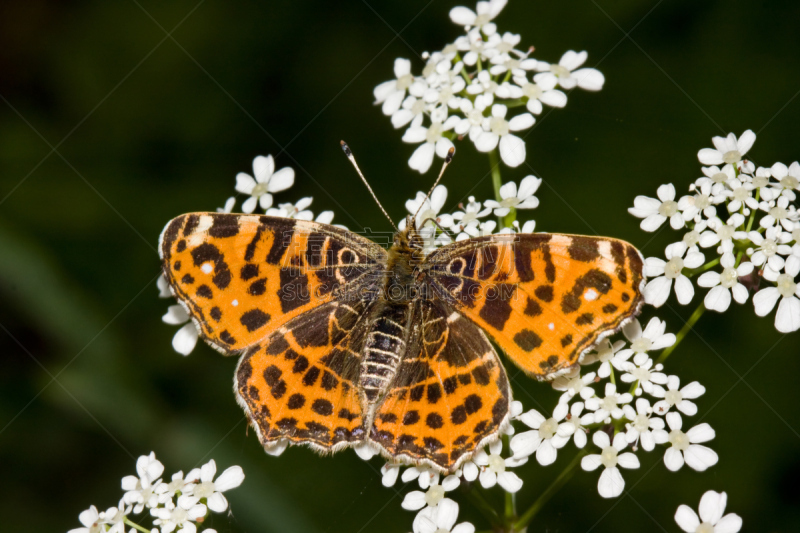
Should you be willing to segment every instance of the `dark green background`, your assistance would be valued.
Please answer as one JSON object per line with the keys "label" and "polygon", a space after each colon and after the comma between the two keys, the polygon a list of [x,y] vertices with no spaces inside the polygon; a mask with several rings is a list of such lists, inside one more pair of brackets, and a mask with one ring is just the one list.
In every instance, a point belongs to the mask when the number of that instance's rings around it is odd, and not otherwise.
{"label": "dark green background", "polygon": [[[169,302],[156,298],[157,238],[166,221],[181,213],[219,207],[233,191],[235,173],[249,170],[254,155],[270,153],[297,170],[297,185],[276,199],[287,202],[313,194],[315,212],[333,208],[338,224],[389,229],[338,148],[339,138],[347,139],[393,219],[402,218],[404,201],[429,185],[433,175],[418,176],[405,163],[413,150],[372,103],[372,87],[391,77],[394,57],[411,57],[419,73],[421,51],[439,49],[460,33],[447,17],[452,1],[359,2],[303,1],[239,2],[30,1],[4,2],[0,8],[0,387],[0,529],[7,531],[62,531],[78,526],[77,514],[91,504],[108,507],[120,497],[119,478],[133,471],[135,456],[155,450],[170,473],[215,458],[221,467],[242,464],[248,478],[230,497],[234,514],[214,517],[218,531],[409,531],[413,514],[399,508],[405,489],[381,487],[377,459],[366,465],[350,452],[323,459],[304,449],[292,449],[279,459],[265,456],[230,393],[235,359],[224,359],[202,344],[186,359],[172,351],[170,341],[175,329],[159,321]],[[545,179],[536,216],[539,230],[611,235],[631,240],[648,255],[658,255],[679,234],[666,230],[651,239],[626,212],[636,194],[654,195],[657,185],[672,181],[681,192],[701,173],[695,155],[715,135],[752,128],[759,135],[751,158],[765,165],[800,158],[800,55],[798,2],[688,1],[514,2],[497,19],[501,29],[520,33],[539,59],[556,61],[566,49],[585,50],[608,79],[602,93],[572,92],[567,109],[545,113],[527,136],[529,168],[503,169],[505,179],[519,179],[531,172]],[[577,475],[532,524],[530,531],[678,531],[672,517],[680,502],[695,506],[706,489],[729,492],[729,509],[743,516],[747,531],[791,531],[800,519],[800,412],[797,407],[798,334],[781,337],[768,319],[756,319],[750,304],[707,317],[668,362],[668,371],[707,385],[698,416],[716,428],[720,464],[705,473],[665,471],[661,452],[642,455],[642,469],[624,474],[630,494],[608,502],[596,494],[597,473]],[[447,177],[449,212],[468,194],[491,196],[487,160],[463,142]],[[533,500],[570,459],[571,443],[551,468],[530,464],[518,470],[526,483],[518,498],[522,507]],[[555,405],[550,387],[516,376],[515,393],[528,407]],[[658,312],[676,332],[693,307],[680,309],[672,300]],[[462,517],[483,524],[474,511],[462,505]]]}

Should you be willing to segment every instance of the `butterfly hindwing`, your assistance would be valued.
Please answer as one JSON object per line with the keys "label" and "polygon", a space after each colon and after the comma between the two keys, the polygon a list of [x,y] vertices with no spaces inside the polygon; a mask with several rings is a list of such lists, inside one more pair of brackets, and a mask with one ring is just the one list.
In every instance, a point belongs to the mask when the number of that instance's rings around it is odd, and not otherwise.
{"label": "butterfly hindwing", "polygon": [[161,237],[160,248],[164,274],[174,294],[185,306],[197,324],[204,339],[223,353],[238,353],[258,342],[293,318],[330,301],[342,290],[371,286],[380,275],[380,265],[385,262],[386,252],[379,246],[353,233],[329,225],[277,217],[220,213],[192,213],[175,218],[166,227]]}
{"label": "butterfly hindwing", "polygon": [[369,302],[344,303],[333,301],[305,313],[285,324],[266,339],[262,346],[253,347],[241,357],[236,373],[235,386],[238,401],[245,410],[263,445],[268,448],[285,438],[296,444],[307,444],[321,451],[331,451],[362,441],[366,436],[358,386],[360,355],[368,325],[364,317],[368,314]]}
{"label": "butterfly hindwing", "polygon": [[440,302],[417,302],[413,323],[418,325],[419,334],[413,337],[385,398],[376,411],[369,439],[382,447],[390,456],[428,464],[442,471],[453,471],[480,446],[495,438],[507,420],[511,398],[508,380],[497,355],[482,331],[467,319]]}
{"label": "butterfly hindwing", "polygon": [[595,343],[600,337],[618,329],[623,323],[638,313],[643,301],[641,290],[643,261],[640,254],[632,245],[616,239],[555,234],[501,234],[467,240],[440,248],[426,258],[434,290],[482,328],[496,341],[514,363],[530,375],[540,378],[549,378],[576,364],[581,354]]}

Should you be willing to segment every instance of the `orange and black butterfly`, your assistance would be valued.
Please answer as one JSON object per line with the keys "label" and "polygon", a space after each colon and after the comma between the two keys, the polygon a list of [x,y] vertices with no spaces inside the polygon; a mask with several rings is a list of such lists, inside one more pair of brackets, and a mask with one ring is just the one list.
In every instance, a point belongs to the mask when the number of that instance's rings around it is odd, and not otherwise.
{"label": "orange and black butterfly", "polygon": [[496,439],[509,420],[511,393],[508,378],[490,339],[527,375],[547,380],[578,364],[581,354],[638,312],[642,304],[642,256],[633,246],[617,239],[555,234],[498,234],[452,243],[424,256],[423,243],[411,216],[388,250],[350,231],[320,223],[268,216],[215,213],[195,213],[178,216],[167,225],[159,242],[164,274],[178,300],[185,305],[207,343],[226,355],[241,355],[235,375],[235,393],[263,445],[268,448],[286,440],[326,453],[370,441],[388,458],[430,466],[442,472],[453,472],[480,447]]}

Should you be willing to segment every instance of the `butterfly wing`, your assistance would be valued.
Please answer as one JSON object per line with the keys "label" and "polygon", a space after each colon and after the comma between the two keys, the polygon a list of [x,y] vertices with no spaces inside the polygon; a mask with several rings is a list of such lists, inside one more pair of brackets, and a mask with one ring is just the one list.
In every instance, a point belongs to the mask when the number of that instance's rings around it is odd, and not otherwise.
{"label": "butterfly wing", "polygon": [[364,298],[370,298],[370,289],[379,277],[387,253],[380,246],[351,232],[325,224],[277,217],[220,213],[193,213],[180,216],[168,223],[162,234],[159,246],[164,274],[175,296],[186,307],[204,339],[221,352],[228,354],[238,353],[261,340],[290,320],[333,299],[344,291],[360,291]]}
{"label": "butterfly wing", "polygon": [[376,411],[370,431],[370,440],[380,446],[391,457],[429,465],[441,471],[452,472],[480,446],[495,439],[508,418],[511,396],[508,380],[496,353],[482,331],[473,323],[442,302],[417,301],[412,323],[418,325],[419,334],[413,335],[385,398]]}
{"label": "butterfly wing", "polygon": [[368,327],[367,320],[371,303],[366,301],[352,302],[331,301],[294,318],[269,336],[262,345],[255,345],[243,355],[238,365],[235,380],[237,399],[245,410],[263,445],[268,448],[285,439],[295,443],[306,444],[319,451],[333,451],[363,441],[366,435],[357,386],[361,353]]}
{"label": "butterfly wing", "polygon": [[643,263],[641,255],[632,245],[616,239],[555,234],[499,234],[455,243],[438,249],[426,258],[432,286],[437,294],[484,329],[506,353],[511,360],[528,374],[541,379],[552,377],[577,363],[581,354],[602,337],[620,328],[623,323],[639,313],[643,300],[641,289]]}

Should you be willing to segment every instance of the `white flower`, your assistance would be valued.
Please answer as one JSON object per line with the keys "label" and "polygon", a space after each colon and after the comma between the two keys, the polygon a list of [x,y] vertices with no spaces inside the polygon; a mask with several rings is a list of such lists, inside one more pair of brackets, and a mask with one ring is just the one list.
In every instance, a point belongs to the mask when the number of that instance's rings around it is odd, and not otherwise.
{"label": "white flower", "polygon": [[663,416],[670,408],[674,406],[680,411],[689,416],[694,416],[697,412],[697,405],[688,400],[695,399],[704,394],[706,390],[699,382],[695,381],[688,384],[681,389],[679,376],[668,376],[667,389],[658,388],[651,393],[654,397],[663,399],[654,404],[653,408],[656,413]]}
{"label": "white flower", "polygon": [[452,500],[445,498],[437,506],[424,508],[417,515],[414,520],[412,527],[414,533],[474,533],[475,529],[474,525],[468,522],[463,522],[454,526],[458,516],[458,504]]}
{"label": "white flower", "polygon": [[581,375],[581,367],[577,366],[566,374],[555,378],[552,382],[552,386],[555,390],[564,391],[558,402],[563,402],[568,401],[578,395],[585,400],[595,395],[594,389],[589,385],[595,382],[596,373],[591,372]]}
{"label": "white flower", "polygon": [[601,398],[596,396],[587,399],[585,405],[588,410],[595,411],[594,415],[595,423],[605,423],[609,417],[617,420],[623,416],[621,405],[632,402],[633,396],[629,393],[618,393],[615,384],[611,383],[606,383],[605,388],[605,396]]}
{"label": "white flower", "polygon": [[640,464],[638,458],[632,452],[620,453],[628,445],[624,433],[619,433],[615,435],[612,443],[608,435],[602,431],[596,431],[592,438],[594,444],[603,451],[599,454],[591,454],[582,458],[581,467],[587,471],[593,471],[602,465],[604,469],[598,481],[598,493],[605,498],[617,497],[622,493],[625,484],[618,467],[629,469],[639,468]]}
{"label": "white flower", "polygon": [[608,338],[604,338],[595,346],[594,351],[586,354],[581,362],[581,365],[589,365],[596,362],[600,362],[597,372],[598,377],[605,379],[610,376],[612,364],[618,370],[625,370],[625,363],[630,355],[630,352],[619,356],[618,351],[622,349],[625,345],[625,341],[616,341],[613,345]]}
{"label": "white flower", "polygon": [[460,484],[460,478],[454,475],[449,475],[443,480],[441,485],[434,483],[427,488],[426,492],[418,491],[410,491],[405,497],[401,505],[405,510],[419,510],[426,506],[430,507],[434,507],[440,504],[445,498],[445,493],[456,489]]}
{"label": "white flower", "polygon": [[722,273],[711,271],[702,274],[697,280],[697,284],[702,287],[710,287],[711,289],[704,298],[706,308],[720,312],[726,311],[731,304],[731,292],[736,301],[741,304],[747,301],[748,291],[746,287],[738,281],[740,277],[749,275],[754,269],[753,264],[745,261],[735,268],[735,258],[732,253],[726,253],[721,256]]}
{"label": "white flower", "polygon": [[327,210],[318,214],[314,221],[325,224],[331,224],[334,216],[334,211]]}
{"label": "white flower", "polygon": [[408,162],[410,168],[424,174],[431,166],[435,154],[444,159],[453,145],[452,141],[443,135],[445,131],[452,129],[461,120],[454,115],[444,122],[433,122],[429,127],[417,126],[413,125],[407,129],[402,138],[404,142],[415,144],[422,143],[413,153]]}
{"label": "white flower", "polygon": [[[405,206],[408,212],[413,215],[416,214],[415,222],[418,230],[425,226],[433,226],[431,221],[435,221],[444,227],[451,227],[453,224],[453,218],[447,214],[439,214],[447,199],[447,188],[443,185],[438,185],[428,198],[424,192],[417,192],[415,199],[406,201]],[[406,220],[404,219],[398,225],[399,229],[405,229]]]}
{"label": "white flower", "polygon": [[695,195],[682,197],[678,202],[678,209],[683,212],[683,217],[685,221],[694,220],[696,223],[701,221],[701,214],[710,219],[716,216],[716,209],[713,204],[723,201],[724,197],[718,198],[712,194],[712,183],[706,182],[697,187]]}
{"label": "white flower", "polygon": [[313,199],[312,197],[305,197],[297,201],[296,204],[288,203],[283,203],[278,205],[278,208],[270,208],[265,211],[268,216],[272,216],[297,219],[300,220],[313,220],[313,213],[309,210],[305,209],[312,203]]}
{"label": "white flower", "polygon": [[171,292],[169,284],[162,273],[157,279],[157,288],[159,292],[158,298],[167,298],[172,297],[172,292]]}
{"label": "white flower", "polygon": [[771,173],[773,177],[779,181],[782,188],[789,190],[796,190],[800,188],[800,164],[796,160],[788,167],[782,163],[775,163],[771,168]]}
{"label": "white flower", "polygon": [[424,490],[427,490],[430,486],[438,484],[440,476],[439,473],[427,466],[421,465],[407,468],[402,474],[401,479],[405,484],[415,479],[418,480],[419,487]]}
{"label": "white flower", "polygon": [[500,156],[504,163],[510,167],[517,167],[525,161],[526,155],[525,141],[511,132],[524,130],[531,127],[536,121],[531,113],[524,113],[516,116],[507,121],[505,117],[508,109],[505,105],[495,103],[492,107],[492,116],[484,118],[484,130],[475,140],[475,147],[482,152],[490,152],[499,146]]}
{"label": "white flower", "polygon": [[456,241],[459,241],[467,239],[471,237],[474,238],[493,234],[497,224],[495,220],[489,220],[484,222],[471,224],[465,227],[463,232],[462,232],[457,235]]}
{"label": "white flower", "polygon": [[199,469],[192,470],[187,476],[187,481],[192,481],[196,482],[192,491],[192,496],[198,501],[206,498],[206,504],[211,511],[218,512],[222,512],[228,508],[228,502],[222,493],[237,487],[244,481],[244,475],[241,466],[234,466],[227,468],[215,481],[216,467],[215,461],[213,459]]}
{"label": "white flower", "polygon": [[770,286],[762,289],[753,296],[753,301],[756,315],[763,317],[770,313],[780,298],[775,318],[775,328],[781,333],[789,333],[800,329],[800,286],[795,282],[795,278],[800,271],[800,258],[792,254],[787,260],[785,266],[785,273],[778,275],[775,287]]}
{"label": "white flower", "polygon": [[382,111],[384,115],[390,116],[397,112],[401,105],[405,97],[406,91],[411,87],[415,80],[413,76],[410,72],[411,68],[411,64],[408,59],[400,58],[396,58],[394,65],[394,72],[396,79],[381,83],[373,91],[375,98],[375,104],[382,104]]}
{"label": "white flower", "polygon": [[229,197],[222,208],[217,208],[216,211],[220,213],[231,213],[235,204],[236,198],[234,197]]}
{"label": "white flower", "polygon": [[762,218],[759,223],[762,228],[770,228],[779,223],[786,231],[792,231],[793,225],[793,220],[796,220],[797,216],[796,207],[788,205],[790,200],[788,196],[783,195],[776,200],[768,202],[762,202],[759,206],[760,209],[767,211],[767,215]]}
{"label": "white flower", "polygon": [[246,173],[241,172],[236,175],[236,191],[251,195],[242,205],[243,212],[251,213],[255,210],[257,202],[263,210],[271,207],[273,201],[271,193],[283,191],[293,185],[295,174],[291,167],[284,167],[276,172],[274,160],[271,155],[268,156],[257,156],[253,161],[253,171],[255,178]]}
{"label": "white flower", "polygon": [[732,133],[725,137],[713,137],[712,141],[716,149],[707,148],[701,149],[698,153],[699,162],[706,165],[735,164],[742,160],[743,156],[747,153],[754,143],[756,136],[751,130],[746,130],[739,139]]}
{"label": "white flower", "polygon": [[180,528],[181,532],[192,533],[196,533],[197,529],[194,522],[204,517],[207,513],[207,509],[205,505],[201,504],[196,504],[186,507],[179,505],[171,508],[167,507],[162,507],[151,510],[151,514],[157,518],[153,524],[160,526],[161,533],[170,533],[175,530]]}
{"label": "white flower", "polygon": [[454,23],[463,26],[482,28],[489,23],[500,13],[507,3],[507,0],[491,0],[489,1],[479,1],[477,4],[477,12],[462,6],[458,6],[451,9],[449,16]]}
{"label": "white flower", "polygon": [[566,94],[555,88],[557,81],[554,77],[540,81],[540,83],[530,83],[525,76],[515,76],[514,81],[521,89],[522,96],[528,99],[526,105],[527,109],[532,113],[536,115],[540,114],[543,109],[542,104],[560,108],[565,107],[567,100]]}
{"label": "white flower", "polygon": [[452,228],[462,230],[469,225],[476,225],[479,223],[479,219],[488,215],[493,211],[489,206],[484,209],[481,209],[481,202],[476,202],[474,196],[469,196],[468,202],[463,211],[457,211],[452,214],[453,223]]}
{"label": "white flower", "polygon": [[747,234],[747,238],[757,247],[750,254],[752,263],[756,266],[768,265],[775,272],[779,272],[784,268],[785,260],[781,255],[787,255],[791,254],[792,247],[780,242],[782,233],[779,227],[769,227],[763,236],[757,231],[751,231]]}
{"label": "white flower", "polygon": [[514,458],[527,457],[535,453],[537,461],[543,466],[552,464],[557,459],[557,450],[566,445],[576,428],[575,424],[564,420],[569,413],[569,406],[565,403],[559,403],[554,410],[552,417],[546,418],[536,410],[530,410],[517,418],[533,430],[524,432],[516,435],[511,439],[510,445]]}
{"label": "white flower", "polygon": [[511,209],[531,209],[536,208],[539,204],[539,200],[534,195],[543,181],[533,175],[529,175],[522,179],[518,190],[516,182],[508,182],[500,187],[499,192],[502,199],[500,202],[493,200],[487,200],[483,203],[487,206],[494,209],[494,214],[499,217],[503,217],[509,213]]}
{"label": "white flower", "polygon": [[586,413],[585,415],[581,416],[584,406],[584,402],[574,402],[570,408],[570,412],[566,418],[566,423],[571,423],[574,427],[572,432],[574,444],[577,448],[581,449],[586,446],[587,440],[586,435],[588,431],[584,426],[594,423],[594,413]]}
{"label": "white flower", "polygon": [[109,517],[114,518],[118,513],[117,508],[113,507],[104,512],[99,512],[95,506],[91,506],[90,508],[80,513],[79,520],[84,527],[72,529],[67,533],[125,533],[124,524],[121,520],[113,522],[112,527],[107,529],[105,526],[111,524],[108,519]]}
{"label": "white flower", "polygon": [[496,441],[489,446],[489,454],[483,449],[478,450],[473,459],[473,462],[481,467],[480,480],[481,485],[485,488],[490,488],[498,484],[507,492],[512,493],[517,492],[522,486],[523,482],[516,474],[505,469],[519,463],[512,458],[504,458],[500,455],[503,447],[502,441]]}
{"label": "white flower", "polygon": [[[687,305],[692,299],[694,295],[694,288],[690,280],[682,272],[684,268],[694,269],[700,267],[705,259],[702,253],[695,251],[689,251],[684,241],[668,245],[665,253],[667,261],[654,257],[646,259],[645,264],[646,274],[649,279],[644,291],[645,302],[658,308],[665,303],[675,282],[675,292],[678,302],[683,305]],[[686,258],[682,257],[686,252]]]}
{"label": "white flower", "polygon": [[623,334],[631,343],[630,347],[619,351],[617,357],[625,361],[634,355],[634,360],[637,364],[645,362],[648,358],[647,353],[651,351],[655,351],[663,349],[672,345],[676,342],[676,336],[671,333],[666,333],[666,322],[661,320],[654,316],[648,323],[643,332],[639,320],[635,319],[623,327]]}
{"label": "white flower", "polygon": [[598,91],[602,89],[605,80],[601,72],[593,68],[586,68],[578,69],[586,60],[588,56],[587,51],[577,52],[571,50],[564,53],[557,65],[539,61],[536,68],[541,72],[534,76],[534,82],[542,84],[551,84],[553,77],[561,87],[568,90],[577,86],[585,90]]}
{"label": "white flower", "polygon": [[654,366],[653,360],[648,357],[641,361],[627,364],[627,372],[620,376],[621,381],[627,383],[637,382],[638,386],[635,394],[640,395],[642,390],[647,393],[652,394],[656,385],[663,385],[667,383],[667,375],[660,371],[663,370],[663,365],[659,364]]}
{"label": "white flower", "polygon": [[401,465],[393,463],[388,462],[381,468],[382,482],[383,486],[388,487],[394,486],[398,477],[400,470]]}
{"label": "white flower", "polygon": [[162,321],[168,324],[175,325],[186,324],[177,331],[172,340],[173,349],[177,352],[185,356],[190,354],[196,346],[199,335],[198,329],[190,319],[188,312],[179,304],[169,306],[166,314],[162,316]]}
{"label": "white flower", "polygon": [[668,218],[673,229],[679,229],[683,227],[685,223],[683,216],[678,207],[678,203],[675,200],[675,190],[674,185],[670,184],[660,185],[657,191],[658,200],[644,196],[637,196],[634,200],[634,207],[628,209],[628,212],[634,216],[643,219],[640,225],[641,229],[648,232],[652,232],[659,228]]}
{"label": "white flower", "polygon": [[667,436],[667,440],[671,445],[667,450],[664,457],[664,464],[670,471],[678,471],[685,463],[696,471],[703,471],[718,462],[718,455],[713,450],[700,444],[711,440],[716,436],[714,431],[706,422],[695,426],[685,433],[681,431],[682,423],[681,415],[676,412],[671,412],[666,415],[666,421],[671,431]]}
{"label": "white flower", "polygon": [[652,416],[653,412],[648,400],[642,398],[638,398],[635,403],[636,409],[629,405],[622,406],[625,416],[630,422],[626,424],[626,438],[629,443],[634,445],[634,451],[638,443],[641,443],[642,448],[646,451],[651,451],[655,448],[655,444],[666,442],[663,438],[667,436],[664,431],[660,432],[656,430],[663,430],[665,425],[663,419]]}
{"label": "white flower", "polygon": [[136,468],[138,477],[129,475],[123,478],[121,484],[122,489],[126,491],[122,499],[128,504],[135,504],[133,512],[137,514],[141,512],[145,506],[154,507],[158,504],[157,488],[161,483],[160,476],[163,474],[164,468],[163,464],[155,458],[154,452],[147,456],[140,456],[137,460]]}
{"label": "white flower", "polygon": [[742,520],[738,515],[731,513],[723,516],[727,502],[727,496],[725,492],[719,493],[708,491],[702,496],[699,506],[699,516],[689,507],[685,505],[679,505],[675,515],[675,521],[684,532],[691,533],[737,533],[742,528]]}

